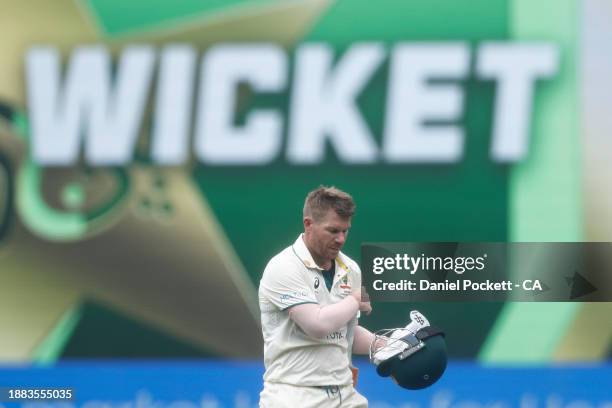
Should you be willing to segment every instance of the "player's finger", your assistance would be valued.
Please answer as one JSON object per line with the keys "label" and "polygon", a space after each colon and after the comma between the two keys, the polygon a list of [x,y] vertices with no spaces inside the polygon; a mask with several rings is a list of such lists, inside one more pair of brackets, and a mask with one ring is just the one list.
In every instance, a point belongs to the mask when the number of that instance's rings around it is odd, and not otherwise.
{"label": "player's finger", "polygon": [[366,288],[365,286],[361,286],[361,298],[363,302],[370,302],[370,297],[366,290]]}
{"label": "player's finger", "polygon": [[370,303],[371,302],[362,302],[360,305],[360,311],[365,312],[367,316],[368,315],[372,312],[372,307]]}

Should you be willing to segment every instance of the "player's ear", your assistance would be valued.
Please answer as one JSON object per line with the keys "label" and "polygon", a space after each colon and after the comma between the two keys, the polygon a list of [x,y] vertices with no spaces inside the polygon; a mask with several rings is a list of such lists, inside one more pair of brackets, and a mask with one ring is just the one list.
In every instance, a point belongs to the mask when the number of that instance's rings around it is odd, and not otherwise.
{"label": "player's ear", "polygon": [[303,218],[303,223],[305,231],[306,230],[310,228],[314,222],[312,218],[308,216],[307,216]]}

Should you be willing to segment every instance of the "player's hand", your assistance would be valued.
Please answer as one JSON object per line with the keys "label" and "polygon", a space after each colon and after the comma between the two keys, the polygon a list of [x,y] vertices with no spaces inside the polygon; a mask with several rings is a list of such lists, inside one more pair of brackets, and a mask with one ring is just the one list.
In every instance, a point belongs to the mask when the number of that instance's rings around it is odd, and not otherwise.
{"label": "player's hand", "polygon": [[351,292],[351,296],[352,296],[356,299],[360,306],[361,306],[362,300],[361,288],[356,288]]}
{"label": "player's hand", "polygon": [[360,299],[358,299],[360,303],[360,307],[359,310],[367,315],[371,314],[372,308],[369,295],[366,290],[365,286],[362,286],[360,292]]}

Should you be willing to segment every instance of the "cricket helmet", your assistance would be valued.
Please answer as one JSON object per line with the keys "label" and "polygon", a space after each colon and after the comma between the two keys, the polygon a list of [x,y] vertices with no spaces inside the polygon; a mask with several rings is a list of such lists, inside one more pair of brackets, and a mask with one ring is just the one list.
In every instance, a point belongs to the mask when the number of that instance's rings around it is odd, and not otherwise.
{"label": "cricket helmet", "polygon": [[444,373],[447,363],[447,353],[444,333],[439,329],[430,325],[426,318],[417,311],[411,311],[411,321],[405,328],[383,329],[376,332],[375,337],[370,346],[370,361],[377,366],[377,373],[383,377],[391,377],[401,387],[412,390],[416,390],[428,387],[436,382]]}

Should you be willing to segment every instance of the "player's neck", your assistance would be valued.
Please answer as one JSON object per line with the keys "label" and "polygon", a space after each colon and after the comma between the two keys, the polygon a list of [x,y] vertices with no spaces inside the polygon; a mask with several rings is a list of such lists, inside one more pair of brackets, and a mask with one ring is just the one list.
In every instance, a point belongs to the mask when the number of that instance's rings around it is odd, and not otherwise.
{"label": "player's neck", "polygon": [[306,233],[304,233],[302,237],[305,244],[312,258],[317,265],[321,268],[325,270],[330,269],[333,261],[333,259],[327,259],[319,256],[316,250],[314,250],[313,246],[310,241]]}
{"label": "player's neck", "polygon": [[317,265],[321,268],[325,270],[329,270],[331,268],[333,261],[333,260],[317,258],[318,257],[313,256],[313,259]]}

